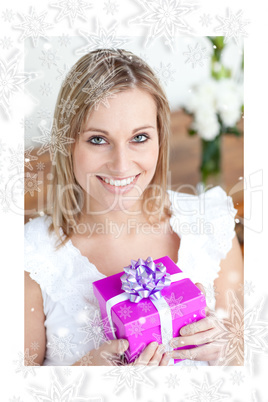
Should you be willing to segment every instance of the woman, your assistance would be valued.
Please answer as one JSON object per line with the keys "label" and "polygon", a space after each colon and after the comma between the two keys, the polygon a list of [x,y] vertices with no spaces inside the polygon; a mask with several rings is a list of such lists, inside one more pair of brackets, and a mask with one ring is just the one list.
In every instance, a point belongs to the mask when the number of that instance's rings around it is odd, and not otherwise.
{"label": "woman", "polygon": [[[234,230],[235,210],[223,190],[219,187],[208,191],[201,197],[167,191],[167,184],[169,125],[169,109],[166,97],[150,66],[128,51],[99,50],[90,53],[81,58],[72,69],[65,80],[60,91],[55,109],[52,141],[58,141],[58,151],[53,154],[53,189],[51,193],[51,203],[46,214],[27,223],[25,227],[25,349],[34,356],[34,364],[47,365],[98,365],[121,364],[120,357],[128,347],[127,340],[116,340],[108,342],[103,333],[103,326],[108,325],[101,319],[97,301],[93,295],[92,282],[119,272],[134,259],[150,257],[154,259],[167,255],[193,280],[211,288],[221,269],[217,291],[219,295],[216,306],[224,308],[224,296],[227,288],[234,288],[241,281],[242,263],[241,254]],[[221,345],[216,342],[217,320],[208,310],[208,316],[194,325],[187,325],[181,331],[181,336],[170,341],[173,347],[192,345],[197,345],[190,357],[199,365],[215,364],[221,354]],[[151,342],[133,364],[168,366],[171,358],[188,358],[190,350],[166,352],[163,346]],[[193,230],[202,218],[210,229],[206,232]],[[233,282],[227,275],[234,271],[238,274]],[[211,307],[215,308],[215,299],[211,300]]]}

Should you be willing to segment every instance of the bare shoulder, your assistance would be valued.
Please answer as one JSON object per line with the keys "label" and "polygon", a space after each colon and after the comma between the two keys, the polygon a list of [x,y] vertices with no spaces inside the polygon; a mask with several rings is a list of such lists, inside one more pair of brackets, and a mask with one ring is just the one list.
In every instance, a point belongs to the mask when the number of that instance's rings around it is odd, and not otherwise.
{"label": "bare shoulder", "polygon": [[[46,334],[45,327],[44,323],[46,318],[43,309],[43,301],[41,289],[39,285],[31,278],[29,273],[25,271],[24,279],[25,293],[24,291],[25,299],[25,303],[24,307],[25,309],[24,315],[25,319],[25,351],[29,350],[29,355],[33,355],[33,349],[32,348],[35,344],[38,352],[34,352],[37,355],[32,363],[34,365],[41,365],[44,359],[46,346]],[[26,364],[30,364],[27,361]]]}
{"label": "bare shoulder", "polygon": [[36,302],[42,306],[43,306],[43,301],[41,289],[38,283],[35,281],[30,277],[30,273],[25,271],[24,274],[25,297],[26,300],[31,300]]}

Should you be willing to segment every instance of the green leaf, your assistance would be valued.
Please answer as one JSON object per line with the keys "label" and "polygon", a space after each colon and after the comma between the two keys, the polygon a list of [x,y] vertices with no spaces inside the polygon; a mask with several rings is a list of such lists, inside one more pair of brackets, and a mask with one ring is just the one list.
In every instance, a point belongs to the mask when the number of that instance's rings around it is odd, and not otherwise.
{"label": "green leaf", "polygon": [[192,129],[189,129],[188,132],[190,136],[196,135],[197,133],[197,131]]}
{"label": "green leaf", "polygon": [[239,136],[241,136],[241,131],[235,126],[233,127],[227,127],[225,131],[225,134],[233,134],[238,137]]}

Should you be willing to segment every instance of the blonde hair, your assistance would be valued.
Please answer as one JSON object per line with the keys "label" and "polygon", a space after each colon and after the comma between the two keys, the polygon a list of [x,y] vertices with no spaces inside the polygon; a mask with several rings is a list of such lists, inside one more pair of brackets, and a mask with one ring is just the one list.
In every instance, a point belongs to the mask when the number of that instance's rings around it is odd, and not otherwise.
{"label": "blonde hair", "polygon": [[58,248],[64,245],[70,238],[73,232],[73,226],[69,222],[79,222],[82,213],[83,193],[81,186],[77,182],[73,171],[72,148],[90,113],[102,101],[109,97],[109,95],[133,88],[138,88],[147,92],[154,98],[157,108],[157,121],[159,141],[159,156],[154,176],[150,184],[143,193],[143,205],[146,205],[148,212],[148,220],[154,216],[161,220],[171,216],[167,202],[167,176],[169,157],[170,111],[166,96],[159,82],[152,69],[141,59],[129,51],[121,50],[98,49],[85,55],[77,61],[68,74],[63,83],[57,99],[54,115],[55,134],[64,133],[64,151],[55,153],[52,168],[53,179],[52,186],[49,196],[49,202],[46,213],[52,216],[52,222],[49,228],[50,233],[54,230],[60,241]]}

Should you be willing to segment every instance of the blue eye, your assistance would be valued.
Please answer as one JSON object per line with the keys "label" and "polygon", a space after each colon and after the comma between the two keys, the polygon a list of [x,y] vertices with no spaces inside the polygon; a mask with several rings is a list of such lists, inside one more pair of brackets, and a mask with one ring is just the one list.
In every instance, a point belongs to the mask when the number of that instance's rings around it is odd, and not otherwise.
{"label": "blue eye", "polygon": [[145,142],[147,141],[149,137],[147,135],[143,134],[138,134],[138,135],[134,137],[133,142],[140,143]]}
{"label": "blue eye", "polygon": [[106,142],[102,137],[96,136],[91,138],[86,142],[89,142],[94,145],[101,145],[106,143]]}

